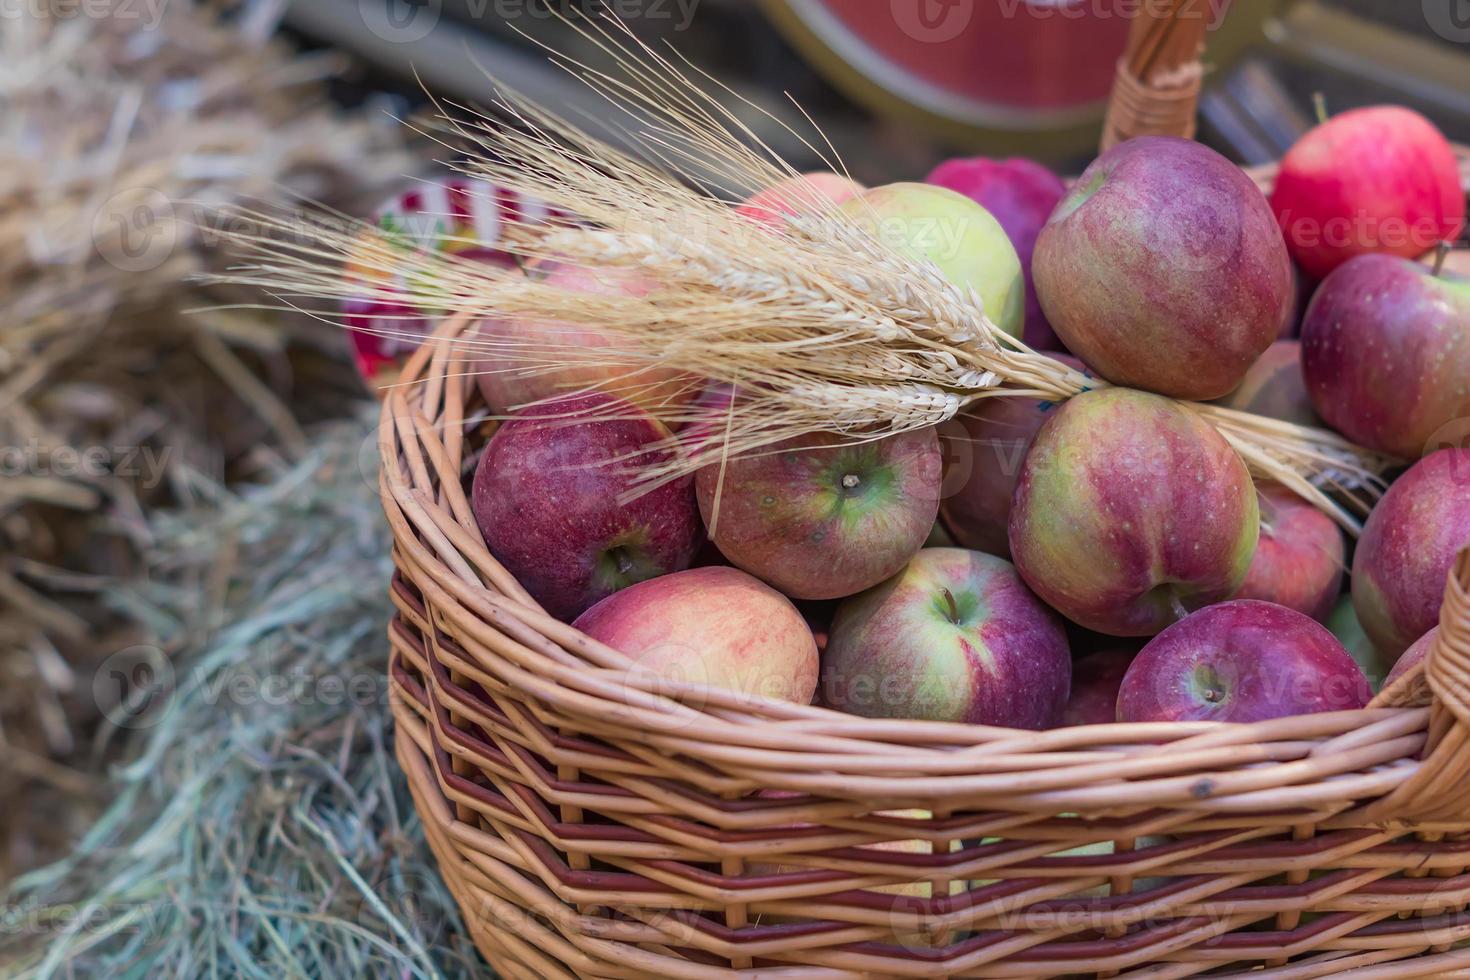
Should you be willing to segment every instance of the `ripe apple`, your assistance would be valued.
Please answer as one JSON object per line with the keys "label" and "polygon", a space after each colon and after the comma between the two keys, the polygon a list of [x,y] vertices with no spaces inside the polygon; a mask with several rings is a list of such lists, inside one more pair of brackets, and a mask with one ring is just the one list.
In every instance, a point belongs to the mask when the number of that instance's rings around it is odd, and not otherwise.
{"label": "ripe apple", "polygon": [[1367,679],[1331,633],[1311,618],[1281,606],[1257,600],[1235,600],[1208,607],[1169,627],[1147,644],[1129,668],[1119,693],[1118,720],[1126,722],[1183,721],[1251,722],[1310,713],[1359,709],[1372,698]]}
{"label": "ripe apple", "polygon": [[1447,579],[1458,552],[1470,544],[1470,449],[1442,449],[1423,458],[1395,481],[1368,517],[1357,546],[1352,571],[1352,596],[1361,624],[1383,654],[1394,659],[1437,623]]}
{"label": "ripe apple", "polygon": [[[478,324],[476,338],[483,356],[476,368],[476,382],[489,408],[499,416],[539,401],[600,389],[661,416],[669,414],[698,394],[698,387],[686,377],[666,369],[638,369],[625,358],[618,360],[619,339],[587,325],[521,318],[489,318]],[[528,268],[525,274],[561,291],[595,296],[645,296],[654,290],[654,281],[638,271],[615,267],[597,269],[547,259]],[[597,363],[596,356],[568,356],[569,347],[591,352],[608,351],[610,363]]]}
{"label": "ripe apple", "polygon": [[[625,503],[619,500],[632,486],[632,468],[659,458],[647,448],[670,435],[661,423],[627,403],[596,393],[561,400],[511,417],[491,438],[478,464],[471,489],[471,508],[490,551],[552,615],[569,620],[602,598],[639,581],[686,568],[698,550],[703,536],[690,478],[670,483]],[[576,413],[595,413],[600,417],[577,422],[567,420]]]}
{"label": "ripe apple", "polygon": [[1436,626],[1411,645],[1395,662],[1384,683],[1385,688],[1391,685],[1427,658],[1431,649],[1438,640],[1441,626]]}
{"label": "ripe apple", "polygon": [[[947,463],[941,515],[959,545],[1009,558],[1008,525],[1012,498],[1022,465],[1035,434],[1060,404],[1054,401],[1016,396],[999,396],[980,399],[940,430]],[[1077,370],[1087,373],[1081,362],[1067,354],[1052,355]]]}
{"label": "ripe apple", "polygon": [[575,620],[575,628],[634,659],[640,667],[668,680],[723,688],[744,694],[809,704],[817,684],[818,656],[815,640],[798,610],[784,596],[740,570],[720,565],[682,571],[637,583],[598,602]]}
{"label": "ripe apple", "polygon": [[1089,629],[1115,636],[1152,636],[1189,611],[1230,597],[1244,581],[1259,537],[1256,492],[1245,464],[1219,433],[1191,409],[1164,397],[1130,389],[1108,388],[1079,394],[1061,406],[1041,428],[1023,465],[1013,501],[1009,529],[1011,552],[1023,578],[1043,599],[1073,621]]}
{"label": "ripe apple", "polygon": [[1454,151],[1442,133],[1422,115],[1400,106],[1378,106],[1343,112],[1307,132],[1283,157],[1271,201],[1292,254],[1308,275],[1319,280],[1356,255],[1382,253],[1413,259],[1442,241],[1456,239],[1465,221],[1466,200]]}
{"label": "ripe apple", "polygon": [[764,225],[779,228],[785,224],[785,218],[819,210],[825,206],[838,205],[864,191],[863,185],[837,174],[818,171],[788,178],[758,192],[737,207],[738,213]]}
{"label": "ripe apple", "polygon": [[1357,443],[1412,460],[1432,449],[1436,437],[1446,426],[1470,416],[1470,280],[1447,273],[1438,276],[1419,263],[1386,255],[1363,255],[1342,264],[1321,283],[1307,311],[1301,331],[1304,378],[1316,410],[1327,423]]}
{"label": "ripe apple", "polygon": [[824,599],[844,597],[870,587],[897,573],[922,546],[937,516],[943,466],[937,438],[932,428],[856,444],[834,435],[820,433],[797,438],[751,455],[703,468],[695,476],[699,508],[717,546],[731,562],[797,599]]}
{"label": "ripe apple", "polygon": [[1265,197],[1237,166],[1198,142],[1170,137],[1140,137],[1117,145],[1091,164],[1056,208],[1038,237],[1033,263],[1036,289],[1043,309],[1061,341],[1099,375],[1117,383],[1189,399],[1216,399],[1232,391],[1258,356],[1276,339],[1291,296],[1290,261]]}
{"label": "ripe apple", "polygon": [[1353,605],[1350,594],[1339,598],[1336,605],[1324,624],[1335,636],[1374,686],[1376,690],[1390,672],[1394,662],[1381,654],[1363,629]]}
{"label": "ripe apple", "polygon": [[1332,519],[1289,489],[1273,484],[1259,488],[1260,538],[1245,581],[1233,597],[1243,599],[1257,599],[1283,605],[1323,622],[1331,612],[1341,590],[1346,558],[1342,533]]}
{"label": "ripe apple", "polygon": [[895,577],[842,603],[836,613],[822,663],[821,684],[823,702],[831,708],[866,717],[952,721],[1031,729],[1055,727],[1068,697],[1071,663],[1065,631],[1059,618],[1029,591],[1008,561],[965,549],[924,549]]}
{"label": "ripe apple", "polygon": [[919,183],[894,183],[869,190],[845,202],[840,209],[860,227],[896,253],[917,261],[931,263],[945,280],[963,290],[973,289],[983,305],[984,314],[1004,332],[1016,338],[1022,335],[1025,303],[1025,282],[1020,259],[1000,223],[980,205],[953,190]]}
{"label": "ripe apple", "polygon": [[999,222],[1017,252],[1023,269],[1026,293],[1023,341],[1034,350],[1059,350],[1060,342],[1046,319],[1035,293],[1031,267],[1037,236],[1056,205],[1066,192],[1066,184],[1046,166],[1025,158],[995,160],[982,157],[952,159],[942,163],[927,176],[926,183],[948,188],[964,195],[982,206]]}
{"label": "ripe apple", "polygon": [[1307,388],[1302,368],[1301,344],[1293,339],[1274,342],[1247,371],[1239,387],[1218,402],[1226,407],[1300,425],[1320,427],[1321,421],[1313,407]]}
{"label": "ripe apple", "polygon": [[1091,653],[1074,661],[1071,694],[1063,714],[1062,726],[1077,726],[1112,723],[1117,720],[1117,701],[1123,678],[1138,652],[1136,648],[1112,648]]}

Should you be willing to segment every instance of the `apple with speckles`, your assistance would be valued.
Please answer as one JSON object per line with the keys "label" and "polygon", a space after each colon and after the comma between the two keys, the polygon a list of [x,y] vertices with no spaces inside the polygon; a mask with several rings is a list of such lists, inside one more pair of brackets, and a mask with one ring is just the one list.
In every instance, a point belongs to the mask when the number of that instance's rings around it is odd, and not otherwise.
{"label": "apple with speckles", "polygon": [[1352,571],[1352,597],[1362,626],[1385,657],[1397,658],[1409,645],[1438,623],[1446,582],[1458,552],[1470,544],[1470,449],[1443,449],[1420,460],[1390,486],[1368,517],[1356,549]]}
{"label": "apple with speckles", "polygon": [[1009,540],[1014,561],[1025,580],[1042,599],[1082,627],[1113,636],[1152,636],[1194,609],[1231,597],[1245,580],[1259,537],[1257,494],[1245,464],[1217,430],[1192,409],[1164,397],[1130,389],[1108,388],[1082,393],[1063,404],[1040,429],[1023,464],[1010,515]]}
{"label": "apple with speckles", "polygon": [[1261,531],[1258,545],[1245,581],[1233,597],[1270,601],[1296,610],[1324,622],[1332,611],[1342,586],[1346,557],[1342,532],[1331,518],[1290,490],[1274,483],[1260,487],[1259,502]]}
{"label": "apple with speckles", "polygon": [[1165,630],[1146,645],[1128,669],[1118,697],[1118,721],[1129,722],[1217,721],[1246,723],[1319,712],[1352,710],[1364,707],[1372,697],[1369,682],[1353,660],[1325,627],[1299,612],[1258,600],[1235,600],[1204,608]]}
{"label": "apple with speckles", "polygon": [[818,433],[792,439],[766,450],[706,466],[697,473],[695,480],[700,511],[716,545],[729,561],[798,599],[829,599],[845,597],[875,585],[898,572],[922,546],[934,524],[939,505],[943,461],[933,428],[857,443],[834,435]]}
{"label": "apple with speckles", "polygon": [[1411,460],[1464,435],[1464,420],[1470,417],[1470,279],[1446,272],[1438,275],[1422,264],[1394,256],[1364,255],[1341,265],[1320,285],[1304,318],[1302,330],[1302,369],[1307,389],[1317,412],[1331,427],[1364,446]]}
{"label": "apple with speckles", "polygon": [[1070,692],[1071,661],[1064,625],[1024,584],[1009,561],[965,549],[936,548],[920,551],[900,574],[874,588],[844,601],[836,612],[822,665],[821,690],[824,703],[835,709],[866,717],[962,722],[1031,729],[1056,727]]}
{"label": "apple with speckles", "polygon": [[667,428],[629,403],[596,393],[553,402],[508,419],[489,441],[476,469],[470,492],[471,511],[491,552],[550,614],[568,620],[606,596],[639,581],[687,568],[704,540],[690,478],[674,481],[626,502],[621,500],[633,486],[632,468],[657,461],[664,453],[650,447],[670,437]]}
{"label": "apple with speckles", "polygon": [[1278,336],[1289,305],[1293,302],[1290,262],[1279,229],[1263,194],[1239,167],[1207,147],[1188,139],[1143,136],[1121,143],[1094,160],[1059,203],[1038,236],[1032,269],[1040,303],[1061,342],[1100,376],[1118,384],[1194,400],[1217,399],[1235,389],[1250,366]]}
{"label": "apple with speckles", "polygon": [[1217,403],[1225,407],[1299,425],[1319,427],[1323,424],[1315,410],[1307,388],[1303,370],[1301,343],[1294,340],[1282,340],[1272,344],[1248,370],[1237,389]]}
{"label": "apple with speckles", "polygon": [[598,602],[575,620],[574,627],[634,660],[639,669],[651,672],[663,680],[721,688],[742,694],[809,704],[817,684],[819,651],[803,616],[788,599],[746,573],[726,566],[711,566],[684,571],[637,583]]}

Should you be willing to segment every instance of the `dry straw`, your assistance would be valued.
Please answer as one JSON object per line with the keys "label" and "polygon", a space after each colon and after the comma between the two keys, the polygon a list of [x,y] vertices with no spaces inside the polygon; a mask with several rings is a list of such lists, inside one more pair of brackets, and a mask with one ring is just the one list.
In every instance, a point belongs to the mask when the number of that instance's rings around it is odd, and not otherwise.
{"label": "dry straw", "polygon": [[[652,485],[732,455],[757,451],[791,437],[821,430],[858,441],[943,423],[978,398],[1027,394],[1062,400],[1101,383],[1005,335],[986,315],[978,296],[888,245],[881,223],[827,206],[773,228],[752,222],[724,203],[794,173],[720,102],[718,82],[636,41],[618,21],[578,24],[617,66],[607,73],[570,61],[563,65],[601,95],[641,155],[620,152],[524,98],[505,94],[496,104],[515,126],[454,106],[440,106],[436,136],[468,151],[464,172],[544,200],[572,218],[541,226],[510,227],[511,248],[526,264],[550,257],[595,267],[637,270],[659,285],[645,296],[592,296],[566,291],[535,276],[438,254],[388,233],[325,227],[303,237],[255,236],[242,242],[259,260],[233,277],[295,300],[367,295],[433,314],[540,319],[596,330],[614,339],[611,346],[587,347],[554,331],[538,342],[469,331],[452,342],[464,373],[492,369],[535,373],[569,363],[615,366],[625,393],[641,389],[656,371],[738,386],[739,411],[670,401],[654,410],[671,422],[702,422],[726,436],[687,446],[642,478]],[[1331,433],[1196,403],[1258,475],[1286,484],[1352,529],[1381,488],[1378,476],[1390,462]],[[807,143],[841,173],[835,150]],[[359,275],[344,278],[341,265],[349,259]]]}

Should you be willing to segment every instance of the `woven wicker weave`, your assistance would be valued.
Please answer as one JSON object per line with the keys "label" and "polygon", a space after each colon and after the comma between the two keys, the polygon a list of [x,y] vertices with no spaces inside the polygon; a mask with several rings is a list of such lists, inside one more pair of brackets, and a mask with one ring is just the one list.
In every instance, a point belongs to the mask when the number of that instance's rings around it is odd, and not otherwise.
{"label": "woven wicker weave", "polygon": [[[545,615],[484,548],[462,489],[480,435],[466,430],[467,385],[444,342],[419,350],[384,406],[382,490],[395,541],[397,617],[390,629],[397,750],[438,861],[485,956],[507,977],[896,977],[1189,976],[1224,967],[1268,967],[1263,976],[1470,977],[1470,915],[1470,705],[1470,553],[1462,557],[1447,593],[1440,644],[1426,666],[1380,696],[1381,707],[1238,726],[1203,724],[1113,725],[1035,733],[948,724],[867,720],[813,708],[655,682],[627,670],[626,658]],[[928,841],[927,853],[871,847],[884,841]],[[465,326],[452,319],[436,335],[447,343]]]}

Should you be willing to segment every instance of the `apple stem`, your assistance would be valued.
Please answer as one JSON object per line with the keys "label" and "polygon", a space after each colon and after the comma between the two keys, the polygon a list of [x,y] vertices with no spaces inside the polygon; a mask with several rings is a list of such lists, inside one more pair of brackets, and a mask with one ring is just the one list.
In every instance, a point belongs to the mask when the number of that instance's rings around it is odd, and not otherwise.
{"label": "apple stem", "polygon": [[952,592],[946,587],[941,587],[941,593],[946,603],[950,620],[954,623],[958,624],[960,618],[956,600]]}
{"label": "apple stem", "polygon": [[1190,615],[1190,611],[1184,606],[1178,594],[1171,591],[1170,596],[1170,604],[1177,621],[1182,620]]}
{"label": "apple stem", "polygon": [[1437,277],[1441,275],[1445,263],[1453,245],[1448,241],[1441,240],[1437,245],[1435,258],[1433,266],[1433,275]]}
{"label": "apple stem", "polygon": [[1324,93],[1320,91],[1315,91],[1312,96],[1314,110],[1318,123],[1325,123],[1329,120],[1327,105]]}

